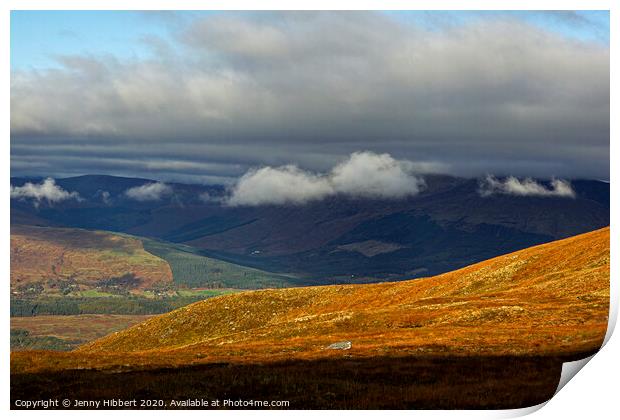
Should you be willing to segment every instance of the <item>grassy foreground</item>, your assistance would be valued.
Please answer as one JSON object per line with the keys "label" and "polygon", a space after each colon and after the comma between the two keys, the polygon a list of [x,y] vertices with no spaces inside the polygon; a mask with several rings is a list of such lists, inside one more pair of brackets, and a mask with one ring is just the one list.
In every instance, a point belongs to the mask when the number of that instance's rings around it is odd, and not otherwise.
{"label": "grassy foreground", "polygon": [[172,408],[172,400],[185,401],[189,399],[226,400],[288,401],[288,409],[505,409],[532,406],[548,400],[554,395],[560,376],[562,359],[546,357],[426,357],[422,356],[401,358],[333,358],[310,361],[299,360],[262,364],[215,363],[172,368],[117,370],[65,370],[47,373],[20,373],[11,376],[11,402],[18,399],[49,398],[66,398],[82,400],[137,399],[138,409],[142,399],[159,405],[141,408]]}

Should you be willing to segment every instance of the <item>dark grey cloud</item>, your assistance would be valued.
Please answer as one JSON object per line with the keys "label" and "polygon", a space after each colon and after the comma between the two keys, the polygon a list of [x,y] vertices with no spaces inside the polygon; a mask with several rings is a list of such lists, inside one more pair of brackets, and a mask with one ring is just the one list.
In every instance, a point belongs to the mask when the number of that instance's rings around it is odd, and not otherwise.
{"label": "dark grey cloud", "polygon": [[61,175],[97,172],[145,176],[166,180],[231,181],[255,167],[293,165],[324,173],[355,151],[368,150],[461,175],[493,173],[541,177],[609,177],[609,48],[599,43],[577,41],[503,15],[429,30],[381,13],[361,12],[334,12],[264,13],[222,13],[173,24],[175,45],[156,39],[144,39],[153,46],[154,58],[135,60],[87,56],[59,57],[60,69],[13,71],[11,79],[11,150],[13,174]]}

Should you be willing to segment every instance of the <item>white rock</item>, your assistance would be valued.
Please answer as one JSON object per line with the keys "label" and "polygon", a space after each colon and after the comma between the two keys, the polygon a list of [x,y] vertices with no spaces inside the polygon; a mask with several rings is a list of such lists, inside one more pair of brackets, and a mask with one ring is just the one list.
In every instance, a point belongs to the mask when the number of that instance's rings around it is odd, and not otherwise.
{"label": "white rock", "polygon": [[352,345],[351,341],[343,341],[339,342],[333,343],[326,347],[326,349],[346,350],[351,349]]}

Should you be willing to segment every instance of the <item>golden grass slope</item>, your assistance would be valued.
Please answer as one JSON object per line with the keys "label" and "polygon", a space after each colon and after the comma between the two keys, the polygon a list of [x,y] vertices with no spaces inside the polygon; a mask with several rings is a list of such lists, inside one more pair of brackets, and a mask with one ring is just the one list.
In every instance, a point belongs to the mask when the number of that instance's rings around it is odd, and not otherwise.
{"label": "golden grass slope", "polygon": [[509,254],[442,275],[418,280],[390,283],[296,288],[250,292],[216,298],[190,305],[165,315],[156,317],[122,332],[105,337],[81,348],[81,352],[130,352],[189,348],[209,354],[266,354],[318,352],[336,340],[352,340],[354,349],[370,354],[393,352],[525,353],[582,351],[599,347],[607,326],[609,296],[609,227],[597,231]]}
{"label": "golden grass slope", "polygon": [[[84,345],[72,353],[13,353],[11,372],[75,368],[130,370],[142,367],[178,366],[216,362],[259,363],[279,360],[366,357],[534,355],[568,357],[594,352],[601,346],[606,331],[609,302],[609,227],[597,231],[526,249],[434,277],[410,281],[378,284],[311,287],[255,291],[219,297],[193,304]],[[327,345],[343,340],[352,341],[350,350],[328,350]]]}
{"label": "golden grass slope", "polygon": [[125,274],[133,274],[142,281],[141,288],[157,283],[172,283],[172,273],[166,261],[145,251],[141,241],[130,237],[112,234],[107,232],[68,228],[59,228],[11,225],[11,288],[34,282],[45,282],[49,280],[74,280],[78,284],[89,286],[100,280],[121,276]]}

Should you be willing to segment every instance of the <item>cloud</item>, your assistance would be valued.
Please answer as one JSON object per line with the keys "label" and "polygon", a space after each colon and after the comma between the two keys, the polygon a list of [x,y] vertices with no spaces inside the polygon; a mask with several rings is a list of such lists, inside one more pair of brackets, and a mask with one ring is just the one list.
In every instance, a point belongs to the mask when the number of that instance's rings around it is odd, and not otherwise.
{"label": "cloud", "polygon": [[327,178],[302,170],[293,165],[287,165],[278,168],[266,167],[250,171],[242,176],[234,188],[228,201],[228,205],[253,205],[276,204],[301,204],[309,201],[323,198],[334,193],[334,191]]}
{"label": "cloud", "polygon": [[112,203],[111,196],[109,192],[104,190],[98,190],[96,194],[97,196],[101,198],[102,203],[106,205],[110,205]]}
{"label": "cloud", "polygon": [[[11,162],[14,175],[31,174],[37,168],[61,171],[67,148],[72,148],[71,173],[103,173],[147,176],[165,171],[166,180],[188,176],[235,179],[252,167],[269,166],[275,168],[294,162],[313,172],[326,172],[339,160],[358,150],[373,150],[407,159],[444,164],[453,174],[478,176],[487,172],[540,177],[545,176],[609,178],[609,47],[600,43],[579,41],[529,23],[509,13],[471,19],[429,30],[414,21],[378,12],[224,12],[178,22],[170,28],[166,52],[155,49],[149,58],[119,59],[113,56],[80,55],[59,57],[57,69],[14,70],[11,75]],[[100,148],[96,155],[102,163],[93,162],[91,148]]]}
{"label": "cloud", "polygon": [[26,182],[23,186],[15,187],[11,185],[10,190],[10,197],[13,199],[32,199],[35,207],[39,206],[41,202],[46,201],[49,205],[62,201],[73,199],[80,201],[81,199],[77,192],[69,192],[58,186],[53,178],[47,178],[39,184],[34,184],[30,182]]}
{"label": "cloud", "polygon": [[169,186],[164,183],[158,182],[156,183],[149,183],[139,186],[130,188],[126,190],[124,194],[128,197],[134,200],[139,201],[156,201],[160,200],[166,196],[172,195],[173,189]]}
{"label": "cloud", "polygon": [[531,178],[527,178],[520,180],[515,177],[511,176],[502,181],[491,175],[487,175],[486,178],[480,181],[479,192],[481,196],[489,196],[495,194],[502,194],[520,196],[562,197],[571,198],[575,198],[576,194],[571,185],[568,181],[560,179],[552,179],[550,182],[550,187],[543,185]]}
{"label": "cloud", "polygon": [[388,154],[378,154],[366,151],[353,153],[347,160],[337,165],[332,171],[329,177],[329,181],[333,186],[335,192],[355,196],[373,198],[400,198],[418,193],[425,185],[423,180],[411,174],[411,162],[405,161],[397,161]]}
{"label": "cloud", "polygon": [[221,204],[225,202],[226,201],[226,197],[222,196],[215,196],[206,191],[198,195],[199,200],[205,203],[214,203]]}
{"label": "cloud", "polygon": [[352,153],[348,159],[338,164],[327,174],[319,174],[303,170],[294,165],[287,165],[279,167],[265,167],[251,170],[241,177],[233,188],[227,204],[235,206],[239,205],[294,204],[301,204],[339,194],[353,197],[383,199],[396,199],[417,194],[425,185],[423,179],[414,175],[411,171],[413,162],[396,160],[388,154],[378,154],[368,151]]}

